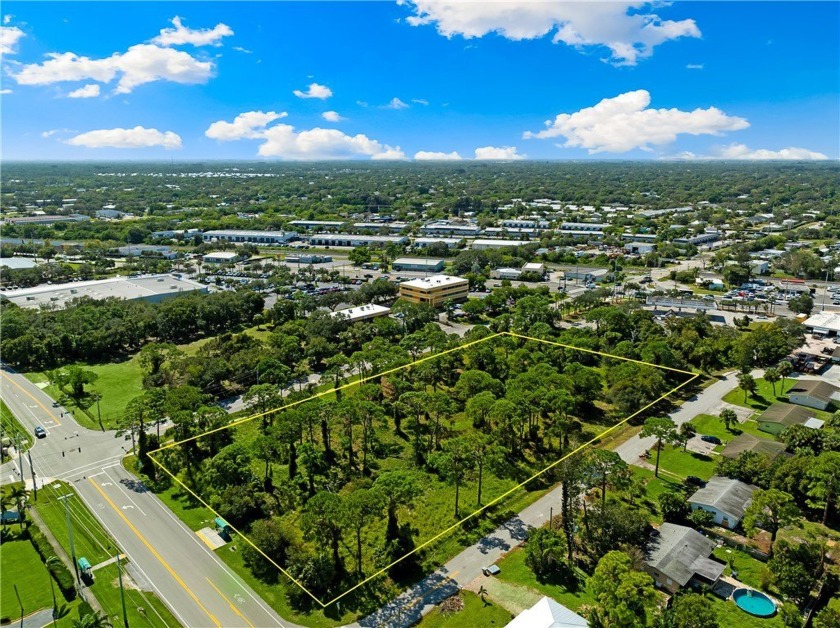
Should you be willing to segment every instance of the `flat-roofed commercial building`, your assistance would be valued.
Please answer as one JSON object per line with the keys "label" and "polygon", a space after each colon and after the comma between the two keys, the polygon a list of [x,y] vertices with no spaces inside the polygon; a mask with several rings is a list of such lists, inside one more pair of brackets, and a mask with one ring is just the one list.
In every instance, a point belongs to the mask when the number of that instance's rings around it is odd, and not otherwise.
{"label": "flat-roofed commercial building", "polygon": [[356,322],[388,315],[391,310],[387,307],[376,304],[369,304],[337,311],[330,314],[334,318],[344,320],[348,322]]}
{"label": "flat-roofed commercial building", "polygon": [[129,300],[144,300],[152,302],[159,302],[168,298],[192,292],[208,293],[208,287],[190,280],[169,275],[152,275],[143,277],[115,277],[101,280],[45,285],[0,293],[5,298],[21,307],[37,308],[44,305],[58,309],[62,309],[73,299],[84,297],[101,300],[111,297]]}
{"label": "flat-roofed commercial building", "polygon": [[476,239],[471,244],[471,250],[477,250],[507,248],[526,245],[529,244],[539,244],[539,241],[523,241],[499,239]]}
{"label": "flat-roofed commercial building", "polygon": [[400,298],[415,303],[427,303],[439,308],[445,301],[452,299],[453,301],[464,300],[468,297],[469,283],[467,279],[444,275],[436,275],[426,278],[416,279],[400,283]]}
{"label": "flat-roofed commercial building", "polygon": [[456,248],[464,240],[456,238],[432,237],[419,237],[414,240],[413,245],[416,248],[423,248],[435,244],[442,244],[449,248]]}
{"label": "flat-roofed commercial building", "polygon": [[235,262],[239,256],[237,253],[229,251],[216,251],[204,255],[202,259],[204,263],[215,264],[223,264]]}
{"label": "flat-roofed commercial building", "polygon": [[377,247],[382,247],[392,243],[400,245],[408,244],[409,238],[402,236],[375,235],[333,234],[327,234],[319,233],[311,236],[310,240],[310,244],[318,246],[331,246],[354,247],[362,246]]}
{"label": "flat-roofed commercial building", "polygon": [[224,241],[238,243],[267,244],[284,244],[297,238],[297,232],[275,231],[241,230],[213,230],[202,233],[203,242]]}
{"label": "flat-roofed commercial building", "polygon": [[452,224],[445,222],[435,222],[420,227],[420,231],[426,235],[444,235],[471,236],[475,236],[479,234],[481,229],[477,225],[469,224]]}
{"label": "flat-roofed commercial building", "polygon": [[436,274],[444,269],[444,259],[416,258],[403,257],[395,259],[392,264],[393,271],[435,272]]}
{"label": "flat-roofed commercial building", "polygon": [[294,220],[289,223],[290,226],[305,230],[310,230],[321,229],[325,230],[338,229],[342,228],[345,223],[341,221],[304,220]]}

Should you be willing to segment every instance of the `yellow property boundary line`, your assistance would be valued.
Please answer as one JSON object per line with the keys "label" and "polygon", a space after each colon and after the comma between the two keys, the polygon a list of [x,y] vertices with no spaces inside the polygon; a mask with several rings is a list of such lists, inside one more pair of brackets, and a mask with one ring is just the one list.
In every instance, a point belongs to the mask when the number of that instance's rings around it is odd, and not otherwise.
{"label": "yellow property boundary line", "polygon": [[368,376],[336,388],[331,388],[299,401],[240,419],[218,428],[166,445],[148,454],[152,461],[180,486],[217,517],[221,517],[209,504],[168,470],[154,455],[179,445],[276,413],[333,393],[337,390],[344,390],[398,371],[407,370],[419,364],[469,347],[505,336],[536,342],[617,360],[630,362],[687,375],[691,377],[619,422],[605,430],[515,486],[421,544],[339,595],[327,602],[323,602],[268,556],[246,536],[232,525],[229,526],[247,543],[324,609],[353,591],[385,573],[400,562],[430,545],[461,526],[467,521],[493,506],[566,460],[594,444],[635,417],[698,378],[700,374],[670,367],[662,366],[638,360],[515,333],[511,332],[499,332],[471,342],[427,356],[411,363]]}

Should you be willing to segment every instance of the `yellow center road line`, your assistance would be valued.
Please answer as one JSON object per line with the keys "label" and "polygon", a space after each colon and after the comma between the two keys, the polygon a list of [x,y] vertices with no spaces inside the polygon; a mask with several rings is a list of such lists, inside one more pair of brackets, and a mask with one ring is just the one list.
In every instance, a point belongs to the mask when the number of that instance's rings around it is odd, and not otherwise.
{"label": "yellow center road line", "polygon": [[90,482],[147,548],[171,575],[182,587],[218,628],[221,628],[222,624],[218,621],[214,615],[207,610],[197,597],[150,543],[145,538],[129,520],[104,491],[92,478],[88,478]]}
{"label": "yellow center road line", "polygon": [[8,375],[4,372],[0,370],[0,374],[4,377],[11,383],[34,401],[48,414],[51,419],[60,426],[61,424],[58,418],[53,415],[52,410],[48,408],[40,401]]}
{"label": "yellow center road line", "polygon": [[207,582],[211,585],[216,592],[227,602],[232,610],[247,623],[250,628],[254,628],[254,626],[236,607],[216,586],[207,576],[206,578]]}

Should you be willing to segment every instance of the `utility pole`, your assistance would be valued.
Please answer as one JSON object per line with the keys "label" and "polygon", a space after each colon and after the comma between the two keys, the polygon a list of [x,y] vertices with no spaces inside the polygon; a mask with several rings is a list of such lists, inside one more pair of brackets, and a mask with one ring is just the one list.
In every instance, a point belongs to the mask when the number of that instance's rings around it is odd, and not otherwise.
{"label": "utility pole", "polygon": [[31,456],[31,448],[27,453],[28,458],[29,462],[33,485],[34,498],[37,502],[37,489],[36,476]]}
{"label": "utility pole", "polygon": [[81,587],[81,583],[73,540],[72,527],[70,519],[69,506],[67,501],[72,494],[68,494],[58,498],[58,500],[63,502],[65,510],[68,533],[71,552],[71,558],[76,576],[77,582]]}
{"label": "utility pole", "polygon": [[118,575],[120,591],[121,602],[123,615],[123,619],[125,628],[129,628],[129,624],[127,616],[126,605],[125,601],[122,575],[122,571],[119,552],[117,552],[116,559],[117,566],[118,570]]}

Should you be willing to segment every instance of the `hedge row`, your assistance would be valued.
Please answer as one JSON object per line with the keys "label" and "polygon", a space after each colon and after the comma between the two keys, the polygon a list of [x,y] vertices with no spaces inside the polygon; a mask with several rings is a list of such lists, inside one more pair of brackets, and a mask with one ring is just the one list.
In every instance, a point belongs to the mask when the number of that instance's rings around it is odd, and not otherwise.
{"label": "hedge row", "polygon": [[[72,601],[76,596],[76,592],[73,575],[67,568],[63,562],[59,560],[47,565],[48,570],[58,586],[62,594],[67,601]],[[30,523],[28,530],[30,540],[36,552],[45,564],[48,559],[56,554],[51,545],[43,534],[34,524]]]}

